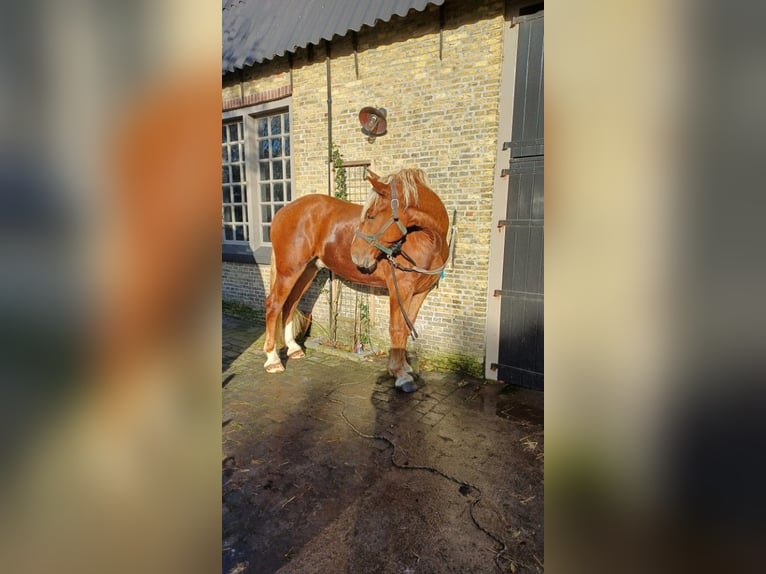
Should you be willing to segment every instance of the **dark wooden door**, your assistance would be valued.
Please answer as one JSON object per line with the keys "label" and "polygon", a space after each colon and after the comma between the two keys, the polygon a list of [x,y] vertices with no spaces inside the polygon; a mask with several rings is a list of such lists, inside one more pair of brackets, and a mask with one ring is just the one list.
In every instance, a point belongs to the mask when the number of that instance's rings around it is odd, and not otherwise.
{"label": "dark wooden door", "polygon": [[513,111],[512,136],[510,141],[504,143],[504,149],[511,149],[510,167],[507,171],[509,185],[506,217],[497,224],[505,228],[505,236],[502,289],[495,291],[495,296],[501,297],[500,338],[497,367],[498,380],[535,389],[543,390],[543,313],[544,305],[543,274],[544,184],[543,99],[543,12],[516,18],[519,29]]}

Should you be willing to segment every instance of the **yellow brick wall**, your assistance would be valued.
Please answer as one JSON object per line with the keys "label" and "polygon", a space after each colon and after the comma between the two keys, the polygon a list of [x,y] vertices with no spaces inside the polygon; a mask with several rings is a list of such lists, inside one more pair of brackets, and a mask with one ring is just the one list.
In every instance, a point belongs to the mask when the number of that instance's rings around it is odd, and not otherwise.
{"label": "yellow brick wall", "polygon": [[[500,75],[503,52],[503,0],[469,0],[446,5],[441,61],[439,57],[439,9],[432,6],[425,11],[379,24],[373,29],[365,27],[358,33],[357,78],[350,34],[331,43],[332,137],[346,160],[370,160],[376,172],[384,175],[405,166],[418,166],[426,172],[434,190],[440,195],[449,213],[457,209],[458,238],[455,249],[455,265],[426,300],[416,324],[421,336],[415,348],[424,355],[435,353],[465,354],[481,361],[484,356],[486,297],[493,182],[495,172],[503,166],[495,166]],[[327,85],[324,43],[314,48],[312,62],[306,49],[300,50],[293,56],[292,135],[295,194],[328,193]],[[269,89],[289,82],[288,58],[277,58],[244,73],[244,91]],[[388,114],[388,134],[368,144],[357,121],[358,110],[367,105],[386,107]],[[388,304],[384,297],[374,298],[376,338],[386,337]],[[239,97],[239,77],[224,81],[224,97]],[[316,321],[327,319],[327,297],[319,297],[313,314]]]}
{"label": "yellow brick wall", "polygon": [[290,84],[290,72],[287,58],[279,58],[253,67],[227,74],[222,80],[222,97],[224,101],[250,95],[257,92],[261,92],[282,87]]}

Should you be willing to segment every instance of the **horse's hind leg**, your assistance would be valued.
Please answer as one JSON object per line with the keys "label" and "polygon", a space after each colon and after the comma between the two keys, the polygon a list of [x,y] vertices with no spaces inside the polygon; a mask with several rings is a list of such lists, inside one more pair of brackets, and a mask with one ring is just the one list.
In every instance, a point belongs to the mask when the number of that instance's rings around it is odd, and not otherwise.
{"label": "horse's hind leg", "polygon": [[285,304],[296,282],[300,276],[300,272],[289,275],[279,275],[273,267],[271,272],[276,274],[276,276],[271,291],[266,300],[266,333],[264,347],[267,357],[264,367],[268,373],[281,372],[285,369],[281,363],[276,346],[276,331],[278,326],[278,322],[283,310]]}
{"label": "horse's hind leg", "polygon": [[317,273],[319,269],[311,262],[304,270],[296,282],[287,298],[283,308],[283,316],[285,324],[284,331],[288,357],[292,359],[297,359],[305,356],[304,352],[300,345],[295,341],[296,331],[298,330],[295,315],[298,303],[303,295],[308,289]]}
{"label": "horse's hind leg", "polygon": [[277,322],[280,316],[284,298],[279,296],[279,280],[277,280],[266,300],[266,335],[263,349],[267,356],[264,366],[265,370],[270,373],[280,372],[285,371],[283,367],[276,348],[276,336]]}

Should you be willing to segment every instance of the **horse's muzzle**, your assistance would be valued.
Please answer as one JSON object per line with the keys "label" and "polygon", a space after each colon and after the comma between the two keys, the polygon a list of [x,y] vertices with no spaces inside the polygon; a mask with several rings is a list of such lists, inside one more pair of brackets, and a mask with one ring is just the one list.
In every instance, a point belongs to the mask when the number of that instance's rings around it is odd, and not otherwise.
{"label": "horse's muzzle", "polygon": [[353,263],[362,271],[366,273],[372,273],[375,269],[377,265],[377,260],[373,257],[366,254],[362,256],[357,256],[356,254],[352,254],[351,258]]}

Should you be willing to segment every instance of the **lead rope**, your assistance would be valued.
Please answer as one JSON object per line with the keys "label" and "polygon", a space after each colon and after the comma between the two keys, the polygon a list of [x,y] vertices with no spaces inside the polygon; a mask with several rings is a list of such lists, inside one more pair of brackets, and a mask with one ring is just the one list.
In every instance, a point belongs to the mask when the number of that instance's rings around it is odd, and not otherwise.
{"label": "lead rope", "polygon": [[418,338],[418,335],[413,324],[403,306],[398,288],[398,285],[395,272],[396,264],[393,259],[393,255],[388,255],[387,258],[391,266],[392,281],[394,286],[395,293],[399,307],[406,324],[410,330],[410,334],[412,337],[413,341]]}
{"label": "lead rope", "polygon": [[[455,225],[456,211],[453,214],[453,224],[451,228],[450,238],[448,242],[448,255],[446,260],[439,268],[432,270],[428,270],[418,267],[413,259],[400,248],[397,251],[414,266],[410,267],[405,267],[395,261],[393,251],[385,255],[391,267],[392,279],[398,304],[403,317],[409,329],[413,341],[417,339],[418,335],[413,323],[410,319],[403,306],[399,292],[395,271],[397,269],[409,272],[415,272],[432,275],[441,274],[443,279],[443,271],[452,259],[454,244],[454,240],[457,230]],[[392,186],[393,192],[395,195],[395,187]]]}
{"label": "lead rope", "polygon": [[[419,337],[413,324],[404,308],[398,288],[398,283],[396,277],[395,270],[396,264],[394,260],[394,252],[392,251],[385,254],[391,266],[392,280],[398,304],[403,317],[410,331],[413,341]],[[399,205],[395,180],[391,180],[390,186],[391,192],[391,202],[392,218],[401,227],[402,224],[399,221],[398,207]],[[404,231],[406,237],[406,227]]]}
{"label": "lead rope", "polygon": [[416,262],[402,249],[400,247],[399,252],[406,260],[412,264],[411,268],[404,266],[393,260],[393,255],[387,255],[388,259],[393,262],[397,269],[408,272],[417,272],[423,274],[434,275],[441,274],[453,258],[454,238],[457,232],[455,225],[453,224],[451,228],[450,238],[448,242],[448,254],[444,263],[438,268],[430,270],[417,266]]}

